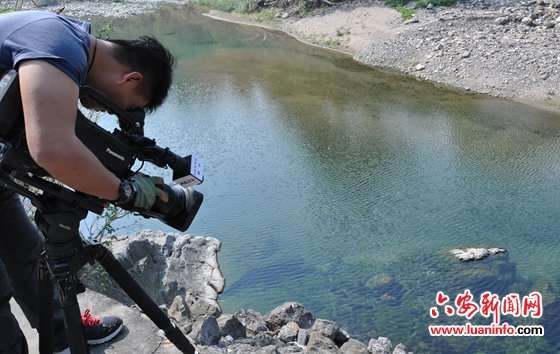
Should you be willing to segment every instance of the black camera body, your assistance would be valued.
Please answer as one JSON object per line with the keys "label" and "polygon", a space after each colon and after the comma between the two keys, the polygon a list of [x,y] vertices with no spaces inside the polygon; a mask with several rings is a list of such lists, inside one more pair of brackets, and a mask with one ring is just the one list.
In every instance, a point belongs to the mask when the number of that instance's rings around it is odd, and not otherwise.
{"label": "black camera body", "polygon": [[[122,110],[93,88],[85,86],[80,89],[80,97],[87,96],[103,106],[108,112],[117,116],[120,129],[109,132],[87,118],[78,110],[75,128],[76,135],[95,155],[103,165],[121,179],[125,179],[136,173],[132,168],[136,160],[150,162],[160,167],[173,169],[174,184],[165,186],[169,199],[165,202],[158,199],[150,211],[131,209],[146,217],[155,217],[172,227],[184,232],[189,227],[203,200],[203,195],[192,189],[193,185],[203,182],[201,162],[192,156],[180,157],[167,148],[159,147],[154,140],[144,136],[143,128],[145,116],[143,110],[129,111]],[[44,177],[49,177],[48,173],[34,162],[28,151],[26,139],[18,76],[16,70],[11,70],[0,77],[0,169],[14,179],[23,176]],[[38,186],[26,179],[27,183],[38,189],[42,189],[43,182]],[[90,208],[91,211],[98,212],[97,208]]]}

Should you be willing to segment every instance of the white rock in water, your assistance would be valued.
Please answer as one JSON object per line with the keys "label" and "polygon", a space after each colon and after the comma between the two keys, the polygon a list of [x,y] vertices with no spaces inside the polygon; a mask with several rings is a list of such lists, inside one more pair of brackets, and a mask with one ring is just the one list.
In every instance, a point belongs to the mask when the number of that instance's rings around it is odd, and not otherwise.
{"label": "white rock in water", "polygon": [[450,252],[457,258],[462,261],[467,261],[480,260],[492,255],[508,252],[504,249],[500,248],[467,248],[465,249],[452,249]]}

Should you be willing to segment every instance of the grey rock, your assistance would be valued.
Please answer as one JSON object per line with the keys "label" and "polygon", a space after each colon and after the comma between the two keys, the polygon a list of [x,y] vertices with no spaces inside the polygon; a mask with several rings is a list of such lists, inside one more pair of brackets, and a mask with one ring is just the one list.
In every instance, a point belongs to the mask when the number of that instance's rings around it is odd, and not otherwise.
{"label": "grey rock", "polygon": [[263,315],[256,311],[251,309],[243,309],[235,313],[235,317],[240,321],[247,331],[247,335],[254,335],[260,332],[264,332],[268,330],[265,320]]}
{"label": "grey rock", "polygon": [[168,316],[175,320],[177,323],[182,324],[190,320],[190,313],[188,308],[182,296],[177,295],[167,310]]}
{"label": "grey rock", "polygon": [[378,337],[378,339],[370,339],[370,340],[367,347],[371,354],[391,354],[392,344],[390,340],[388,338],[384,337]]}
{"label": "grey rock", "polygon": [[428,6],[427,4],[426,9],[430,10],[434,8],[434,5],[432,3],[428,3]]}
{"label": "grey rock", "polygon": [[289,322],[281,328],[277,336],[277,338],[283,341],[283,342],[287,342],[296,341],[298,336],[299,328],[300,330],[299,326],[296,322],[293,321]]}
{"label": "grey rock", "polygon": [[405,345],[401,343],[394,348],[393,353],[394,354],[407,354],[407,349]]}
{"label": "grey rock", "polygon": [[334,340],[336,335],[339,330],[339,326],[334,322],[329,320],[319,319],[317,319],[314,324],[311,328],[311,333],[320,333],[321,335],[326,337],[332,340]]}
{"label": "grey rock", "polygon": [[267,346],[262,348],[259,348],[252,353],[256,354],[277,354],[276,346],[272,345]]}
{"label": "grey rock", "polygon": [[199,346],[201,345],[197,346],[196,350],[198,353],[199,354],[221,354],[226,353],[226,349],[215,346]]}
{"label": "grey rock", "polygon": [[417,71],[421,71],[425,70],[426,66],[423,64],[418,64],[415,66],[415,70]]}
{"label": "grey rock", "polygon": [[190,336],[197,343],[208,346],[209,345],[214,345],[218,344],[221,335],[219,326],[215,317],[213,316],[208,316],[203,318],[200,318],[194,322]]}
{"label": "grey rock", "polygon": [[279,306],[274,309],[267,315],[265,319],[267,327],[272,331],[278,330],[287,323],[291,321],[297,322],[299,326],[301,323],[305,325],[309,322],[309,316],[313,317],[308,310],[307,312],[303,305],[299,303],[295,302],[288,302]]}
{"label": "grey rock", "polygon": [[259,347],[263,347],[273,345],[282,345],[282,342],[269,334],[261,332],[252,338],[254,344]]}
{"label": "grey rock", "polygon": [[228,345],[227,352],[229,354],[242,354],[253,353],[256,349],[255,347],[249,344],[241,343],[234,343],[229,346]]}
{"label": "grey rock", "polygon": [[417,18],[413,17],[414,18],[404,21],[404,23],[405,25],[417,23],[420,21]]}
{"label": "grey rock", "polygon": [[298,331],[297,342],[298,344],[302,346],[306,346],[308,342],[309,338],[310,330],[306,329],[301,329]]}
{"label": "grey rock", "polygon": [[499,25],[504,25],[508,24],[511,20],[512,19],[508,16],[502,16],[504,17],[499,17],[495,19],[495,23]]}
{"label": "grey rock", "polygon": [[277,352],[280,354],[302,353],[304,352],[304,348],[295,343],[291,342],[293,343],[288,343],[284,346],[280,347],[277,348]]}
{"label": "grey rock", "polygon": [[[156,303],[170,305],[177,296],[182,296],[193,319],[207,315],[218,315],[222,312],[216,297],[224,290],[224,278],[219,267],[217,256],[221,243],[214,238],[183,235],[152,231],[143,231],[133,236],[117,238],[107,245],[117,259],[148,293]],[[118,286],[96,267],[88,267],[80,276],[87,288],[101,293],[127,305],[132,305],[131,301]]]}
{"label": "grey rock", "polygon": [[533,19],[530,17],[524,17],[523,19],[522,17],[521,23],[527,26],[533,26]]}
{"label": "grey rock", "polygon": [[221,347],[226,347],[234,343],[234,338],[229,335],[228,335],[221,337],[218,344]]}
{"label": "grey rock", "polygon": [[461,58],[469,58],[471,55],[472,54],[468,51],[464,51],[461,55]]}
{"label": "grey rock", "polygon": [[354,339],[350,339],[340,347],[340,352],[343,354],[369,354],[369,352],[367,346],[363,343],[359,341]]}
{"label": "grey rock", "polygon": [[308,344],[305,351],[307,353],[318,353],[323,354],[338,353],[338,348],[334,342],[329,338],[324,336],[319,332],[311,332]]}
{"label": "grey rock", "polygon": [[233,339],[241,338],[246,337],[246,330],[242,323],[238,319],[238,318],[233,315],[227,314],[229,315],[221,315],[217,320],[222,336],[229,336]]}

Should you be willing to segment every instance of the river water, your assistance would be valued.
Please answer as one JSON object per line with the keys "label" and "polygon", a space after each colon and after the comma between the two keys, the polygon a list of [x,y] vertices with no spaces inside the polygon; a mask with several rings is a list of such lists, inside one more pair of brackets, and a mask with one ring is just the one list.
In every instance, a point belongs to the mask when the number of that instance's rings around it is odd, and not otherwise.
{"label": "river water", "polygon": [[[404,342],[416,353],[553,353],[560,350],[560,307],[557,299],[560,282],[560,116],[504,100],[461,94],[397,75],[379,72],[353,62],[349,57],[301,44],[280,33],[214,21],[180,8],[113,23],[113,37],[131,37],[146,33],[157,36],[177,57],[175,82],[167,103],[147,120],[146,133],[177,152],[198,154],[206,163],[206,180],[200,188],[206,199],[189,232],[219,238],[223,243],[219,258],[227,283],[220,300],[226,313],[242,308],[253,308],[264,313],[288,300],[301,302],[318,317],[335,320],[359,339],[388,335],[395,343]],[[510,323],[543,324],[546,338],[432,338],[427,333],[428,324],[466,323],[463,318],[441,316],[435,321],[428,316],[438,289],[453,297],[467,288],[477,295],[486,290],[502,295],[513,291],[526,296],[532,289],[543,293],[545,306],[543,319],[505,319]],[[467,246],[504,247],[509,253],[476,263],[461,263],[449,256],[449,249]],[[146,228],[170,230],[156,221],[132,219],[129,231]],[[479,316],[473,322],[488,323]]]}

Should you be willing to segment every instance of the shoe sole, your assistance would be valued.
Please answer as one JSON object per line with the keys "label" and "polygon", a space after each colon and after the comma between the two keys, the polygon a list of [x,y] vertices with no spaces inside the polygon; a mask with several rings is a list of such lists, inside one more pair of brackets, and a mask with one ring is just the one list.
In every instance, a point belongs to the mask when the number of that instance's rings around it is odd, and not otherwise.
{"label": "shoe sole", "polygon": [[123,327],[123,324],[121,324],[115,331],[108,336],[100,339],[92,340],[87,340],[87,344],[90,345],[98,345],[103,344],[110,341],[116,337],[121,331]]}

